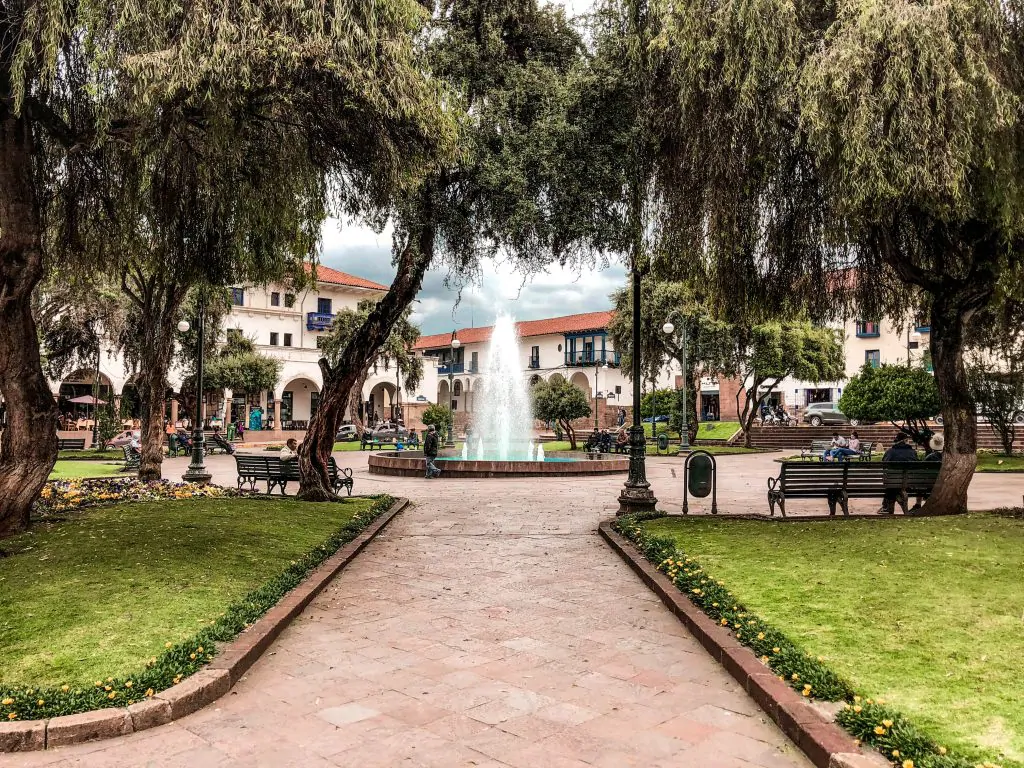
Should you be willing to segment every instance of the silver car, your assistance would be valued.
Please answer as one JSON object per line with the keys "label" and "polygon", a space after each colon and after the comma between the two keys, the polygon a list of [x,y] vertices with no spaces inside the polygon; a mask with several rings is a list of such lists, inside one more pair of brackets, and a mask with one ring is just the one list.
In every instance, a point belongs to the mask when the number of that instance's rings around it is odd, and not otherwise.
{"label": "silver car", "polygon": [[860,422],[855,419],[850,419],[840,411],[837,405],[831,402],[818,402],[807,405],[802,417],[802,421],[817,427],[825,424],[834,425],[850,425],[857,426]]}

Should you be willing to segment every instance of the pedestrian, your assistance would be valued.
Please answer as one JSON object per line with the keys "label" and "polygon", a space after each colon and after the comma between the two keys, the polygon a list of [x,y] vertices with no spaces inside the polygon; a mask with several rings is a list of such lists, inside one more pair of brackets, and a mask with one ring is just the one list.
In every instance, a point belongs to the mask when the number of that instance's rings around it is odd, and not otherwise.
{"label": "pedestrian", "polygon": [[618,426],[621,428],[625,424],[626,416],[626,412],[624,408],[619,408],[618,413],[617,420]]}
{"label": "pedestrian", "polygon": [[428,425],[427,433],[424,439],[423,451],[425,459],[425,478],[430,479],[440,476],[441,470],[436,467],[435,462],[438,454],[439,446],[439,439],[435,424]]}
{"label": "pedestrian", "polygon": [[[933,434],[929,441],[929,451],[923,459],[924,462],[928,462],[941,463],[944,449],[944,438],[942,434]],[[919,510],[929,495],[928,493],[917,493],[914,506],[909,511],[914,512]]]}
{"label": "pedestrian", "polygon": [[168,420],[165,421],[165,433],[168,443],[168,455],[173,456],[177,456],[177,452],[178,448],[177,443],[177,431],[173,424]]}
{"label": "pedestrian", "polygon": [[[907,436],[901,432],[895,436],[892,447],[885,451],[882,459],[883,463],[892,462],[902,462],[917,461],[918,457],[915,449],[907,443]],[[879,514],[887,515],[895,513],[895,502],[902,496],[903,492],[901,488],[894,487],[885,491]]]}

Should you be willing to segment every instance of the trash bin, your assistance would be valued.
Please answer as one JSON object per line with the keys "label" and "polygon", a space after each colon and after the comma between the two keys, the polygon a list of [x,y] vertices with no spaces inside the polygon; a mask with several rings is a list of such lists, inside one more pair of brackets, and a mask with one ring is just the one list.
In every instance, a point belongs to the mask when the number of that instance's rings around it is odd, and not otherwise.
{"label": "trash bin", "polygon": [[227,436],[227,440],[230,442],[233,441],[236,435],[236,426],[234,422],[228,424],[226,432]]}

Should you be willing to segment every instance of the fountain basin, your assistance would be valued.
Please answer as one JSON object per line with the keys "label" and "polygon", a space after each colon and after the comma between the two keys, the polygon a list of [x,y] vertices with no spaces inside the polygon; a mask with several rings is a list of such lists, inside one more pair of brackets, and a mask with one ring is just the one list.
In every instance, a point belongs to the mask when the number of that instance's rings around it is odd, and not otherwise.
{"label": "fountain basin", "polygon": [[[438,465],[444,478],[554,477],[615,474],[628,472],[628,458],[621,457],[592,460],[580,458],[580,454],[567,452],[552,452],[547,454],[545,461],[510,460],[464,460],[459,456],[441,454]],[[370,455],[368,461],[370,474],[415,477],[424,477],[424,457],[421,451],[379,451]]]}

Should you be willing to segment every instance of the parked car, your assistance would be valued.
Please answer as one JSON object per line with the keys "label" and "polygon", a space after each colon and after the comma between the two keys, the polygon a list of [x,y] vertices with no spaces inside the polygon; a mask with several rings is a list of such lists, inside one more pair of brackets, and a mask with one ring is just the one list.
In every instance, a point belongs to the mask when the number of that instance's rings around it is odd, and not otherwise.
{"label": "parked car", "polygon": [[357,427],[352,424],[341,425],[336,433],[335,442],[342,442],[355,441],[359,439],[359,435]]}
{"label": "parked car", "polygon": [[831,402],[810,403],[805,409],[802,416],[802,421],[813,426],[820,426],[824,424],[837,425],[850,425],[857,426],[860,422],[855,419],[850,419],[840,411],[837,405]]}
{"label": "parked car", "polygon": [[140,430],[124,430],[106,443],[106,448],[120,448],[131,443],[133,438],[139,440],[141,436]]}
{"label": "parked car", "polygon": [[370,438],[379,441],[394,441],[397,437],[406,438],[408,435],[408,431],[404,426],[390,425],[381,425],[370,431]]}
{"label": "parked car", "polygon": [[655,417],[646,417],[641,420],[645,423],[652,423],[652,421],[656,421],[658,423],[664,423],[669,421],[670,419],[669,415],[660,414]]}

